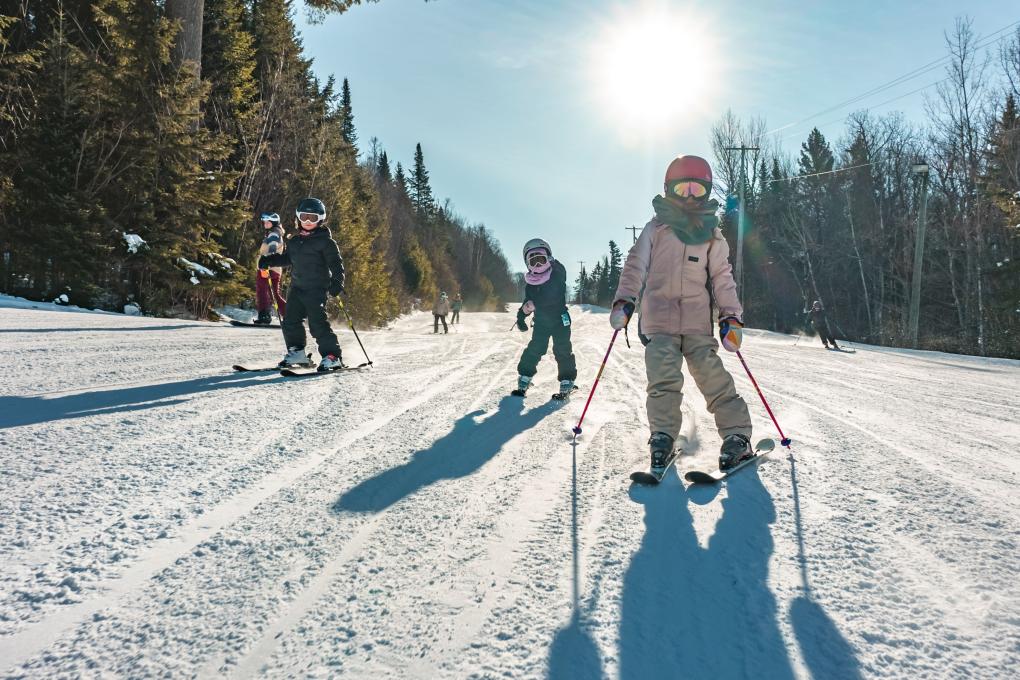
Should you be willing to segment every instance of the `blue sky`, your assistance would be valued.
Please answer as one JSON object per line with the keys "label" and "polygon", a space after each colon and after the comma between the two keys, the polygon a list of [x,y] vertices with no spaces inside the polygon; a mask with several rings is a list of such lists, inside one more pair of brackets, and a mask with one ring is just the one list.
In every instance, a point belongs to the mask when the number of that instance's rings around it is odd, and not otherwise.
{"label": "blue sky", "polygon": [[[694,2],[574,0],[382,0],[310,26],[300,8],[296,17],[306,50],[319,76],[349,77],[362,151],[375,135],[392,159],[410,165],[415,143],[421,142],[437,199],[451,198],[457,211],[473,223],[482,222],[493,231],[516,269],[523,269],[519,249],[529,237],[547,238],[573,280],[583,259],[590,267],[614,238],[626,249],[632,240],[626,226],[644,224],[651,215],[651,198],[660,190],[665,166],[679,153],[701,154],[712,161],[708,131],[728,107],[741,117],[764,116],[770,129],[794,123],[946,55],[943,33],[966,11],[978,35],[988,35],[1020,19],[1020,8],[1013,2],[992,0],[971,4],[943,0],[883,2],[795,2],[791,0]],[[841,110],[822,115],[782,133],[784,147],[794,152],[814,124],[833,142],[842,134],[842,119],[855,108],[874,106],[938,80],[944,74],[939,69]],[[676,39],[656,41],[655,68],[626,62],[622,78],[629,96],[609,99],[603,94],[615,56],[649,48],[623,36],[664,33]],[[874,109],[876,114],[899,109],[918,124],[924,122],[922,92]],[[654,18],[637,27],[633,23],[656,12]]]}

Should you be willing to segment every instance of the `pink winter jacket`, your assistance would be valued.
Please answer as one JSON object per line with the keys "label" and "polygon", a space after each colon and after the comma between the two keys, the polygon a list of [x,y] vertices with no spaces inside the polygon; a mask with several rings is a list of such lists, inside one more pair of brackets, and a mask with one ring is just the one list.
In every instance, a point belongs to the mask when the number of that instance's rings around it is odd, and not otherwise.
{"label": "pink winter jacket", "polygon": [[[653,218],[644,228],[628,255],[614,299],[640,299],[640,332],[645,335],[713,335],[712,300],[718,306],[720,319],[729,316],[741,318],[743,310],[736,292],[736,284],[731,272],[728,244],[718,228],[708,242],[696,245],[685,244],[674,233],[671,227]],[[711,297],[707,286],[710,282],[712,290]]]}

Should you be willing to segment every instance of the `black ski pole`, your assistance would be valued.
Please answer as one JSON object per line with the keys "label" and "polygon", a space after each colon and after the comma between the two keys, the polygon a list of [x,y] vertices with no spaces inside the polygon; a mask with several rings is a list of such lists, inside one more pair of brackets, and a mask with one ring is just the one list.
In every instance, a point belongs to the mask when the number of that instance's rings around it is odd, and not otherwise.
{"label": "black ski pole", "polygon": [[347,320],[350,328],[354,334],[366,358],[366,363],[360,365],[359,367],[366,366],[372,366],[373,362],[369,357],[361,340],[354,326],[353,322],[342,301],[337,297],[337,301]]}

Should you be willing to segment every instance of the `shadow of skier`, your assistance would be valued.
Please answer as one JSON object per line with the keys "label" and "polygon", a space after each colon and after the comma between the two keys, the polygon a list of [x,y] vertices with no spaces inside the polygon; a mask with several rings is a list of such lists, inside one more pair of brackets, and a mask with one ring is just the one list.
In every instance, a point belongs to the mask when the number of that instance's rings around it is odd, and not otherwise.
{"label": "shadow of skier", "polygon": [[749,469],[729,480],[727,497],[722,501],[723,514],[705,549],[699,547],[689,503],[707,502],[716,492],[710,489],[685,489],[673,474],[659,488],[631,487],[631,498],[645,507],[645,536],[625,575],[619,640],[620,677],[626,679],[667,678],[709,678],[718,679],[757,677],[778,680],[795,677],[778,624],[776,601],[767,584],[768,562],[774,546],[769,527],[775,519],[775,508],[755,469]]}
{"label": "shadow of skier", "polygon": [[225,374],[159,384],[144,385],[127,388],[79,393],[57,397],[44,397],[0,396],[0,429],[43,423],[64,419],[88,417],[105,414],[135,411],[178,404],[187,400],[178,398],[209,391],[253,386],[260,384],[273,384],[278,381],[254,377],[242,377],[238,374]]}
{"label": "shadow of skier", "polygon": [[429,448],[416,451],[406,464],[385,471],[360,483],[342,495],[333,506],[334,512],[379,512],[430,485],[441,480],[465,477],[480,469],[484,463],[496,455],[509,440],[532,427],[561,406],[563,402],[549,402],[526,411],[524,399],[507,395],[500,401],[497,410],[483,420],[478,420],[487,412],[479,410],[460,417],[448,434],[435,441]]}

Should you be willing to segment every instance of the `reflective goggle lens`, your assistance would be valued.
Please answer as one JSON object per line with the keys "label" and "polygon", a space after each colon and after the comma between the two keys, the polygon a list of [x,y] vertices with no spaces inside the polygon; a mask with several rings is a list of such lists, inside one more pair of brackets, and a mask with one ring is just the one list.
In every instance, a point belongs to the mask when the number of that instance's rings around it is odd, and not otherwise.
{"label": "reflective goggle lens", "polygon": [[528,262],[529,266],[535,267],[537,266],[541,266],[547,263],[548,259],[546,255],[539,253],[534,253],[529,255]]}
{"label": "reflective goggle lens", "polygon": [[681,198],[702,198],[706,196],[708,192],[708,188],[700,182],[691,180],[682,180],[674,183],[670,188],[673,194]]}
{"label": "reflective goggle lens", "polygon": [[321,220],[321,216],[315,213],[301,212],[303,213],[298,213],[298,218],[301,222],[310,223],[316,223]]}

